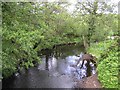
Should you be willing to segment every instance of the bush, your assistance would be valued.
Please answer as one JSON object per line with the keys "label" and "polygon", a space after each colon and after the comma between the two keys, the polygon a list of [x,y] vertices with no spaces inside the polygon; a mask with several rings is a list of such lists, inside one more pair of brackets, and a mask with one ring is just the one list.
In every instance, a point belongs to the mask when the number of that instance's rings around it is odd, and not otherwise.
{"label": "bush", "polygon": [[116,47],[111,48],[113,49],[108,49],[109,52],[104,54],[108,54],[104,57],[99,58],[101,59],[101,61],[98,65],[98,69],[97,67],[98,71],[98,75],[99,79],[105,88],[118,88],[118,53],[120,52],[118,52]]}
{"label": "bush", "polygon": [[118,88],[118,68],[119,70],[118,63],[118,53],[119,55],[118,49],[118,45],[117,40],[106,40],[108,41],[101,42],[97,44],[92,45],[88,50],[89,52],[96,55],[97,56],[98,54],[98,64],[97,68],[98,74],[98,78],[102,84],[104,88]]}

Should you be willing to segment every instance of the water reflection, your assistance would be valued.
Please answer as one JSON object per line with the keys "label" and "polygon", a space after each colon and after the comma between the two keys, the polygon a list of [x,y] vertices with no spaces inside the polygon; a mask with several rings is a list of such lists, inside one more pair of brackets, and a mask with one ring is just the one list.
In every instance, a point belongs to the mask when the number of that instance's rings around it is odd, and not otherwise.
{"label": "water reflection", "polygon": [[[75,81],[73,80],[81,80],[82,78],[90,76],[91,74],[95,74],[95,68],[93,63],[89,62],[89,63],[85,61],[83,66],[80,70],[80,67],[82,63],[82,58],[81,60],[84,50],[83,48],[79,48],[82,46],[76,45],[72,45],[70,46],[65,46],[55,47],[55,49],[51,50],[44,50],[40,53],[40,57],[42,61],[37,67],[33,67],[29,69],[29,70],[24,73],[20,74],[16,73],[16,75],[10,81],[10,79],[3,82],[3,87],[20,88],[73,88],[75,85]],[[79,60],[80,58],[80,62],[78,62]],[[7,84],[5,83],[8,82]]]}
{"label": "water reflection", "polygon": [[[82,78],[90,76],[96,72],[94,64],[91,62],[84,61],[83,67],[80,69],[80,68],[82,64],[82,58],[83,52],[81,52],[81,53],[76,56],[76,55],[67,56],[63,58],[62,56],[62,58],[60,57],[56,58],[54,53],[50,56],[45,55],[45,56],[46,57],[42,56],[42,62],[38,67],[39,70],[47,70],[54,75],[58,76],[57,75],[59,74],[60,75],[69,75],[69,76],[74,78],[74,77],[78,79],[82,79]],[[79,60],[80,58],[80,62]],[[50,76],[52,76],[51,74]]]}

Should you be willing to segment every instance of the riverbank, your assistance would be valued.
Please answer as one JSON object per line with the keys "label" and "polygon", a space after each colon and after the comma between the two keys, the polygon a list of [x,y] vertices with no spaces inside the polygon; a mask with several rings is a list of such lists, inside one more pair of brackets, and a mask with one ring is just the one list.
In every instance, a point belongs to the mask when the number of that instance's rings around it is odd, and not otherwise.
{"label": "riverbank", "polygon": [[98,75],[97,74],[93,74],[92,76],[84,78],[84,79],[77,82],[77,86],[75,87],[80,88],[102,88],[102,86],[99,80],[98,79]]}
{"label": "riverbank", "polygon": [[117,39],[113,40],[108,40],[97,43],[92,44],[88,50],[88,53],[92,53],[91,54],[96,56],[97,58],[97,65],[98,79],[101,83],[104,88],[118,88],[118,69],[119,71],[118,64],[118,53],[119,55],[118,48],[118,44]]}

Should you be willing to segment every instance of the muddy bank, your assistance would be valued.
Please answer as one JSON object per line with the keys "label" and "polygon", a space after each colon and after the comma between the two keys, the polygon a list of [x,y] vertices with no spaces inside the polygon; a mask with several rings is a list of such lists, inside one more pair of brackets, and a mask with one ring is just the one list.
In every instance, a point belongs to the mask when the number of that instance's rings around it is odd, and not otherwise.
{"label": "muddy bank", "polygon": [[102,86],[98,79],[98,75],[96,74],[91,75],[93,76],[87,77],[82,80],[77,81],[76,88],[102,88]]}

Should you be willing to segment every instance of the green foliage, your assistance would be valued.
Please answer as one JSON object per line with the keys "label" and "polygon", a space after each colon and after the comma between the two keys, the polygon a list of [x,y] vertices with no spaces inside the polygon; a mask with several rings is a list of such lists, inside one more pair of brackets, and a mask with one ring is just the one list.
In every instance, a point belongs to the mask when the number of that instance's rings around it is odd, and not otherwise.
{"label": "green foliage", "polygon": [[16,69],[16,67],[15,69],[17,61],[15,61],[14,57],[12,58],[6,53],[2,52],[2,58],[4,61],[2,63],[2,73],[4,77],[6,77],[13,74],[14,71],[15,73]]}
{"label": "green foliage", "polygon": [[106,51],[108,48],[109,46],[110,48],[110,44],[111,45],[115,42],[112,40],[106,40],[108,41],[104,41],[93,43],[91,45],[89,49],[88,47],[88,51],[87,49],[88,53],[92,53],[94,55],[98,58],[100,58],[102,53]]}
{"label": "green foliage", "polygon": [[118,51],[118,47],[116,46],[112,46],[106,51],[108,52],[104,52],[104,56],[106,53],[106,56],[100,58],[102,59],[99,65],[98,66],[98,72],[99,74],[98,75],[100,80],[103,84],[104,87],[109,88],[118,88],[118,69],[119,71],[118,66],[118,56],[119,52]]}
{"label": "green foliage", "polygon": [[[35,60],[39,60],[36,49],[34,49],[34,45],[39,42],[39,40],[43,39],[45,37],[41,36],[41,32],[40,29],[38,30],[35,25],[30,22],[29,20],[34,18],[31,16],[35,16],[34,14],[29,12],[30,9],[35,9],[28,3],[18,3],[20,4],[14,3],[3,3],[3,30],[2,32],[3,36],[2,47],[3,45],[2,52],[2,69],[3,77],[7,77],[13,74],[13,72],[17,71],[17,66],[20,64],[20,67],[23,67],[28,68],[29,66],[33,66],[32,62]],[[28,20],[27,16],[25,19],[24,17],[28,14],[30,14],[31,18],[30,16]],[[21,63],[21,64],[19,63],[23,60],[21,59],[27,59]],[[21,6],[25,7],[26,8],[21,8]],[[11,17],[14,15],[14,16],[12,19]],[[23,5],[20,5],[21,4]],[[22,14],[23,13],[25,14]]]}
{"label": "green foliage", "polygon": [[[79,24],[79,28],[83,28],[82,29],[78,31],[81,31],[83,36],[84,36],[83,40],[85,41],[84,46],[87,48],[86,46],[90,46],[91,43],[102,41],[109,35],[113,35],[113,34],[117,33],[118,29],[118,18],[117,20],[118,15],[117,14],[113,14],[109,9],[110,8],[114,8],[114,6],[110,5],[108,5],[108,4],[104,2],[100,2],[99,0],[95,0],[92,2],[89,1],[77,3],[76,6],[77,7],[75,12],[74,12],[77,17],[77,21]],[[108,14],[103,13],[107,11],[107,12],[111,12]],[[85,44],[89,44],[87,45],[85,45]],[[80,22],[82,23],[79,23]],[[82,26],[84,27],[81,27]]]}
{"label": "green foliage", "polygon": [[[78,5],[80,8],[73,14],[68,13],[66,9],[70,5],[66,4],[59,3],[44,3],[24,2],[3,2],[2,5],[2,32],[0,28],[0,33],[2,33],[1,38],[2,36],[2,52],[0,52],[1,55],[2,53],[2,61],[1,60],[0,63],[0,72],[1,70],[1,65],[2,67],[2,71],[3,77],[8,77],[18,70],[17,69],[18,65],[19,65],[21,69],[24,68],[28,69],[30,67],[34,66],[33,62],[35,61],[39,62],[41,60],[40,59],[36,53],[42,49],[51,48],[55,45],[61,44],[74,43],[74,42],[83,44],[84,38],[83,40],[83,36],[84,36],[87,43],[90,42],[91,44],[90,48],[88,48],[88,52],[89,52],[97,56],[99,64],[98,65],[98,71],[99,79],[103,84],[104,87],[117,87],[116,83],[117,81],[117,76],[116,78],[117,72],[118,59],[117,57],[118,53],[116,47],[116,42],[113,40],[107,40],[107,36],[109,35],[110,36],[117,35],[117,30],[118,32],[117,26],[118,22],[117,21],[117,15],[115,14],[111,14],[97,13],[98,8],[97,3],[98,2],[93,3],[91,7],[87,9],[85,5],[80,6]],[[114,47],[112,49],[108,48],[110,47]],[[88,11],[90,10],[91,12]],[[93,42],[98,42],[96,43]],[[115,45],[113,46],[110,45]]]}
{"label": "green foliage", "polygon": [[37,60],[37,62],[40,60],[38,56],[37,55],[37,51],[41,50],[42,49],[51,48],[55,45],[64,43],[77,42],[75,43],[81,42],[80,35],[77,35],[76,31],[75,33],[76,29],[77,29],[75,24],[73,24],[75,21],[73,17],[69,15],[69,14],[64,7],[61,6],[56,3],[32,3],[26,2],[28,3],[23,2],[19,3],[15,2],[3,2],[2,4],[3,24],[3,32],[2,30],[3,38],[2,44],[3,48],[2,55],[3,56],[2,60],[3,62],[2,69],[3,73],[3,77],[7,77],[11,75],[15,72],[17,71],[18,64],[21,68],[26,68],[27,70],[30,66],[34,66],[33,63],[33,61]]}
{"label": "green foliage", "polygon": [[98,63],[99,61],[97,69],[98,73],[98,75],[99,79],[102,84],[104,88],[118,88],[118,69],[119,71],[118,62],[118,53],[119,55],[118,49],[118,45],[117,40],[106,40],[108,41],[97,43],[99,44],[95,44],[89,48],[89,52],[93,54],[98,57]]}

